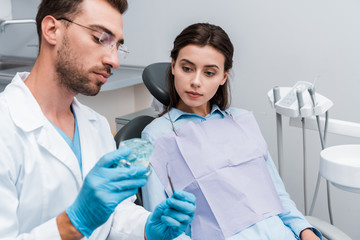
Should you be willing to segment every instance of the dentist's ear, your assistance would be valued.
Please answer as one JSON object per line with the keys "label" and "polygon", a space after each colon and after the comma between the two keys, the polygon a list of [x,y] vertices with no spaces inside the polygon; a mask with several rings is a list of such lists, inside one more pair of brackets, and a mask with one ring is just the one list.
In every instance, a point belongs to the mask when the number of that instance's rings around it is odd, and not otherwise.
{"label": "dentist's ear", "polygon": [[42,44],[46,42],[47,43],[50,45],[56,45],[58,38],[59,31],[58,33],[58,31],[61,25],[60,21],[56,20],[53,16],[49,15],[43,18],[41,25],[42,31]]}
{"label": "dentist's ear", "polygon": [[221,80],[220,85],[224,85],[227,80],[229,74],[229,70],[227,70],[224,75],[224,77],[222,81]]}

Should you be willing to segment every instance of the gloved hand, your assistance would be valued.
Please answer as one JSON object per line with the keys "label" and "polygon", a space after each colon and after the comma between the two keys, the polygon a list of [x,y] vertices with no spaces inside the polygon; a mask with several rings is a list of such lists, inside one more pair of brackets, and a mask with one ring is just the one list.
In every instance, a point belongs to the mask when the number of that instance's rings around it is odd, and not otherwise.
{"label": "gloved hand", "polygon": [[195,201],[195,197],[193,194],[183,191],[178,190],[173,192],[172,196],[161,203],[155,208],[154,212],[149,215],[145,228],[146,234],[148,240],[169,240],[175,238],[184,232],[188,226],[192,221],[194,217],[196,208]]}
{"label": "gloved hand", "polygon": [[88,174],[85,179],[82,187],[77,197],[72,205],[65,210],[71,222],[84,236],[89,237],[96,228],[106,222],[115,209],[117,205],[125,199],[135,194],[139,188],[145,185],[147,180],[145,174],[147,170],[144,166],[135,166],[127,168],[123,167],[116,167],[119,160],[129,155],[130,151],[128,148],[122,148],[104,155],[97,163]]}

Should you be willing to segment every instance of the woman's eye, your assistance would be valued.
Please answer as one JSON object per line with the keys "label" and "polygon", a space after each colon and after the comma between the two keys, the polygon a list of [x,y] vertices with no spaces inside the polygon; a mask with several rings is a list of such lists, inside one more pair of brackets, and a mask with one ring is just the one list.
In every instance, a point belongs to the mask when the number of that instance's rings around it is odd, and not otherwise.
{"label": "woman's eye", "polygon": [[207,71],[206,73],[205,71],[205,75],[209,77],[211,77],[215,75],[215,74],[216,73]]}
{"label": "woman's eye", "polygon": [[183,71],[187,72],[191,71],[191,68],[184,66],[182,67]]}

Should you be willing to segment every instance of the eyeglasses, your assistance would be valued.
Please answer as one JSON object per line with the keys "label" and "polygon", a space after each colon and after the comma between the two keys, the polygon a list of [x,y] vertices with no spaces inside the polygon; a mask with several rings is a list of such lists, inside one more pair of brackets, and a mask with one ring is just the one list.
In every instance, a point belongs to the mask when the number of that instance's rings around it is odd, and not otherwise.
{"label": "eyeglasses", "polygon": [[127,57],[130,52],[126,46],[125,46],[121,43],[115,40],[115,36],[109,33],[105,32],[101,32],[95,29],[85,26],[63,17],[56,19],[59,20],[63,20],[74,24],[79,26],[90,30],[96,32],[100,34],[100,37],[96,37],[94,36],[98,41],[101,44],[107,48],[111,50],[115,48],[113,47],[116,47],[118,54],[118,56],[124,59]]}

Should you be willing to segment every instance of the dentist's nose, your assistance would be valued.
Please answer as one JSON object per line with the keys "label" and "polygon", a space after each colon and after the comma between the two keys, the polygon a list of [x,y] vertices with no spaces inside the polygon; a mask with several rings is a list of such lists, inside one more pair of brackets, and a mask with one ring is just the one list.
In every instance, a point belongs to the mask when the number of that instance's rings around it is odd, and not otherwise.
{"label": "dentist's nose", "polygon": [[111,66],[111,68],[116,69],[120,67],[120,61],[118,52],[116,48],[115,48],[111,50],[110,50],[108,54],[105,56],[104,60],[104,64]]}

